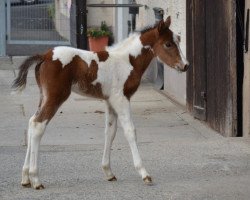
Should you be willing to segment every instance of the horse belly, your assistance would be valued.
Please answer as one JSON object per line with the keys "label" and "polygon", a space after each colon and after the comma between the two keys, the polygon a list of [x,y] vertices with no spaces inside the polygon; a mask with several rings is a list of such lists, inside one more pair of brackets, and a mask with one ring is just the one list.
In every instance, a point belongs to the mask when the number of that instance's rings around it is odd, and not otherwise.
{"label": "horse belly", "polygon": [[94,98],[103,99],[107,99],[108,97],[103,94],[101,85],[100,83],[94,84],[96,85],[90,84],[83,84],[75,83],[77,84],[72,84],[71,89],[71,91],[82,96],[92,97]]}

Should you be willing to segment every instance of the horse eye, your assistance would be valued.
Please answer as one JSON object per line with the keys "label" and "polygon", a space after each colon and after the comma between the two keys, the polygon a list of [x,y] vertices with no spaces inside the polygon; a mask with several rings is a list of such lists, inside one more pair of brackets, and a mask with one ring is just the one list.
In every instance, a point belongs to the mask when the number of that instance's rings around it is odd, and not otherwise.
{"label": "horse eye", "polygon": [[170,48],[172,46],[171,42],[167,42],[166,44],[165,42],[165,46],[168,48]]}

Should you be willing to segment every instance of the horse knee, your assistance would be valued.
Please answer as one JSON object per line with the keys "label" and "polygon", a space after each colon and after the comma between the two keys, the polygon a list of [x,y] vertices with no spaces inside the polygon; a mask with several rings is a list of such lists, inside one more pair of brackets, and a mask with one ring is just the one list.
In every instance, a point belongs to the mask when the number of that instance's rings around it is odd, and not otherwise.
{"label": "horse knee", "polygon": [[41,138],[43,135],[46,127],[47,121],[48,120],[46,120],[42,122],[36,122],[33,118],[33,122],[31,119],[30,126],[32,129],[32,135],[31,133],[32,138]]}
{"label": "horse knee", "polygon": [[32,126],[33,121],[34,123],[35,116],[33,115],[29,120],[29,126]]}
{"label": "horse knee", "polygon": [[136,129],[134,128],[126,128],[124,131],[126,138],[128,141],[132,141],[136,140]]}

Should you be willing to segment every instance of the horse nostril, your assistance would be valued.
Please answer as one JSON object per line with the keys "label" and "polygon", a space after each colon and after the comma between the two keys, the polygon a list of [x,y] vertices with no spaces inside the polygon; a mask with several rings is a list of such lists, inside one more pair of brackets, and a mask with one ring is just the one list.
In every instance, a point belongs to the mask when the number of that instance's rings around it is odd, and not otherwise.
{"label": "horse nostril", "polygon": [[184,71],[187,71],[189,67],[189,65],[187,63],[184,67]]}

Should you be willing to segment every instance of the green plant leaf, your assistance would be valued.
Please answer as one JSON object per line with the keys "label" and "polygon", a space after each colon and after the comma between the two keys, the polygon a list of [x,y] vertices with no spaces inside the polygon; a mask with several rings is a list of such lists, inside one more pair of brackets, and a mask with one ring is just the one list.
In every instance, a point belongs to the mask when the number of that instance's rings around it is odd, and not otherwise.
{"label": "green plant leaf", "polygon": [[101,24],[102,25],[98,28],[91,28],[87,30],[87,33],[88,37],[93,37],[95,38],[107,36],[110,37],[108,36],[112,36],[112,32],[110,31],[108,26],[107,25],[105,21],[102,21]]}

